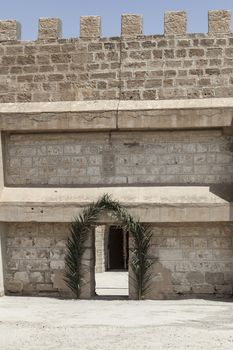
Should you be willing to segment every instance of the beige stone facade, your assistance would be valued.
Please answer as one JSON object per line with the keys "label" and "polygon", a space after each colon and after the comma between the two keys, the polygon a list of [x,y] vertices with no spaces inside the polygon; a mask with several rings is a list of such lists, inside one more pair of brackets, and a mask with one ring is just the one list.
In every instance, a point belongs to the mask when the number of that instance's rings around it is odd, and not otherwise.
{"label": "beige stone facade", "polygon": [[[139,15],[122,15],[121,37],[101,38],[101,17],[82,17],[80,23],[80,39],[62,39],[61,22],[58,18],[40,19],[38,40],[26,42],[20,40],[20,24],[15,21],[0,21],[0,170],[0,294],[41,295],[73,297],[63,281],[65,248],[69,232],[69,223],[85,207],[105,193],[120,201],[134,216],[154,227],[150,255],[154,260],[151,292],[147,298],[157,299],[190,296],[230,296],[233,292],[233,212],[232,208],[233,156],[233,35],[230,28],[231,18],[229,11],[209,11],[209,34],[187,34],[187,18],[185,12],[170,12],[165,15],[164,35],[144,36],[143,31],[143,18]],[[109,229],[116,224],[108,214],[98,220],[86,244],[86,251],[83,257],[84,285],[81,296],[87,298],[95,297],[95,274],[109,268]],[[135,298],[134,286],[129,282],[129,297]],[[130,252],[131,238],[124,246]],[[129,281],[132,273],[129,267]]]}
{"label": "beige stone facade", "polygon": [[[154,224],[151,249],[150,253],[154,259],[154,273],[152,281],[152,290],[148,298],[172,298],[182,295],[192,296],[199,295],[206,296],[210,295],[225,296],[232,295],[233,271],[233,224],[209,223],[173,224]],[[64,270],[64,257],[66,240],[69,234],[68,224],[54,223],[11,223],[8,228],[5,245],[7,253],[5,272],[5,281],[8,292],[26,295],[39,295],[70,296],[62,280],[62,274]],[[106,230],[104,226],[98,226],[96,231],[96,272],[102,272],[106,270],[103,244]],[[84,257],[84,262],[87,266],[94,264],[93,257],[94,246],[92,241],[87,243],[87,250]],[[86,273],[87,282],[94,275],[93,266]],[[133,291],[132,286],[129,293],[133,298]]]}

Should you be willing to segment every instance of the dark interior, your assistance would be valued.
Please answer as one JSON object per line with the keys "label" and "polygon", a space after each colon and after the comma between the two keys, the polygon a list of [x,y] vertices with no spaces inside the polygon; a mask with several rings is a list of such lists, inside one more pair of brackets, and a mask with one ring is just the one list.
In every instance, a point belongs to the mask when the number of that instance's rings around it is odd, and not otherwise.
{"label": "dark interior", "polygon": [[126,246],[125,248],[126,256],[124,260],[124,239],[123,232],[122,228],[117,227],[115,226],[111,226],[109,230],[108,250],[109,262],[108,267],[109,265],[109,270],[127,270],[128,268],[128,234],[126,237]]}

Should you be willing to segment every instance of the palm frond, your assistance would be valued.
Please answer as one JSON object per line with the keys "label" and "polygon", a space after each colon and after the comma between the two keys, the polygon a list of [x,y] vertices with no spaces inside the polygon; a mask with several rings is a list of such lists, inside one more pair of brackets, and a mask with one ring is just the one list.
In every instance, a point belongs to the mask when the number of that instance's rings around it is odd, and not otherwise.
{"label": "palm frond", "polygon": [[85,243],[91,231],[91,227],[95,225],[101,213],[105,211],[110,211],[120,224],[123,229],[131,234],[133,239],[133,247],[131,250],[131,260],[130,264],[133,274],[131,277],[134,282],[137,293],[137,299],[144,299],[150,288],[151,274],[151,268],[153,261],[148,253],[152,234],[150,226],[141,223],[130,215],[125,208],[121,206],[119,202],[112,200],[108,194],[104,194],[97,202],[89,205],[89,207],[83,209],[82,213],[78,215],[70,225],[70,235],[67,241],[66,247],[65,266],[65,276],[64,280],[68,287],[73,291],[78,299],[83,285],[83,274],[82,257],[85,251]]}

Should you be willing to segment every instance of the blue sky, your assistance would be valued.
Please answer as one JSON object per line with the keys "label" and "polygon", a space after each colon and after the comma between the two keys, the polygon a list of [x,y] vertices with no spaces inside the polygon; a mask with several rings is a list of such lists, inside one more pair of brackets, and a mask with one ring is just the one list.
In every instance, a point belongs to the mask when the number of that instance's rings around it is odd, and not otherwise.
{"label": "blue sky", "polygon": [[163,33],[163,20],[164,12],[170,10],[186,10],[188,14],[188,32],[207,32],[207,13],[209,9],[230,9],[233,13],[233,0],[36,0],[0,0],[1,5],[0,16],[1,19],[17,19],[22,25],[22,38],[25,40],[33,40],[37,38],[38,17],[58,17],[62,19],[63,25],[63,37],[67,38],[79,36],[79,17],[83,15],[102,15],[103,36],[118,36],[120,33],[120,17],[122,13],[134,13],[144,15],[144,34],[159,34]]}

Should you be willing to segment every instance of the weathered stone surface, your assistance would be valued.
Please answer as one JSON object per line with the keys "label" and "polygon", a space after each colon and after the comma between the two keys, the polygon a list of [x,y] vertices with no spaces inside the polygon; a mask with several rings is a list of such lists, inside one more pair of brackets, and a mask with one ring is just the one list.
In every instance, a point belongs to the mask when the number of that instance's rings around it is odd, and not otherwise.
{"label": "weathered stone surface", "polygon": [[102,31],[101,24],[101,17],[99,16],[82,16],[80,19],[80,38],[100,38],[101,36],[101,29]]}
{"label": "weathered stone surface", "polygon": [[209,32],[210,34],[219,33],[229,33],[231,30],[231,13],[230,11],[222,10],[215,11],[211,10],[213,11],[209,11],[208,16],[208,24]]}
{"label": "weathered stone surface", "polygon": [[[125,35],[120,38],[100,39],[98,29],[92,33],[88,33],[82,38],[90,40],[66,40],[58,41],[53,39],[46,43],[42,40],[36,42],[6,43],[0,48],[1,64],[1,70],[0,103],[29,102],[100,100],[151,100],[208,99],[233,96],[231,85],[232,63],[232,35],[228,33],[217,33],[221,36],[216,39],[205,34],[199,34],[194,37],[184,33],[175,39],[169,37],[147,36],[142,35],[142,21],[140,16],[132,17],[132,21],[125,15],[124,20]],[[229,21],[211,21],[222,29]],[[15,77],[11,81],[7,80],[9,73]],[[91,35],[95,35],[95,42],[90,41]],[[185,27],[185,17],[180,16],[183,21]],[[49,35],[56,37],[56,31]],[[97,28],[91,25],[86,28]],[[137,36],[137,40],[132,38]],[[182,23],[178,21],[173,23]]]}
{"label": "weathered stone surface", "polygon": [[95,272],[98,273],[104,272],[106,269],[106,249],[107,247],[105,245],[107,241],[106,237],[107,231],[106,233],[106,228],[103,224],[102,226],[97,226],[95,230],[95,260],[96,258],[95,265]]}
{"label": "weathered stone surface", "polygon": [[[160,299],[189,294],[212,294],[217,293],[218,296],[230,295],[232,288],[232,256],[224,257],[225,246],[220,245],[222,237],[232,240],[233,234],[232,224],[213,224],[209,223],[203,224],[170,224],[154,225],[152,241],[155,249],[151,249],[150,253],[154,258],[153,274],[152,281],[153,287],[148,297]],[[6,242],[8,252],[5,284],[8,292],[24,294],[53,293],[66,297],[72,297],[63,279],[64,265],[63,245],[59,245],[60,241],[65,241],[68,235],[68,224],[63,225],[57,224],[21,224],[17,223],[9,225],[9,231]],[[88,298],[93,297],[95,291],[94,278],[94,234],[89,237],[87,256],[82,259],[85,285],[82,291],[82,298]],[[25,248],[17,244],[17,240],[11,241],[13,237],[19,236],[25,240],[35,231],[34,246],[28,251],[31,255],[24,255]],[[46,241],[50,251],[57,254],[50,254],[45,258],[41,251],[41,247],[37,238]],[[213,248],[207,244],[210,238],[215,238],[215,248],[219,241],[218,251],[223,253],[217,256],[213,255],[209,258]],[[184,243],[187,239],[193,242],[201,241],[201,245],[190,244],[188,249]],[[135,298],[135,289],[131,283],[130,288],[130,298]],[[18,251],[17,256],[13,254],[16,249]],[[14,269],[10,268],[10,264],[14,264]],[[202,252],[205,245],[205,254]]]}
{"label": "weathered stone surface", "polygon": [[29,283],[29,277],[27,272],[25,271],[19,271],[21,272],[16,272],[14,275],[14,279],[17,280],[18,280],[24,283]]}
{"label": "weathered stone surface", "polygon": [[185,34],[187,29],[187,17],[186,12],[167,12],[165,15],[165,20],[164,18],[165,23],[165,27],[164,29],[165,35],[174,34]]}
{"label": "weathered stone surface", "polygon": [[210,272],[206,272],[205,277],[206,283],[214,285],[222,285],[224,282],[224,275],[223,273],[215,272],[217,273]]}
{"label": "weathered stone surface", "polygon": [[11,281],[7,281],[6,284],[6,292],[11,293],[21,293],[23,290],[23,282],[21,281],[13,280]]}
{"label": "weathered stone surface", "polygon": [[[81,18],[80,39],[60,40],[60,22],[56,19],[40,20],[39,41],[17,43],[18,29],[16,21],[0,21],[0,126],[3,138],[0,163],[1,172],[0,177],[0,221],[8,222],[9,230],[6,235],[6,265],[0,268],[0,296],[4,292],[3,283],[8,293],[63,296],[69,294],[63,280],[66,240],[69,234],[68,225],[72,217],[79,214],[83,208],[107,192],[124,204],[131,214],[145,222],[155,223],[150,252],[155,262],[151,298],[167,298],[179,295],[230,295],[232,288],[233,251],[232,246],[232,143],[233,81],[232,77],[233,39],[230,29],[230,14],[226,11],[211,11],[209,15],[209,34],[186,34],[186,16],[184,12],[170,13],[165,16],[165,36],[143,36],[142,17],[137,15],[122,16],[122,38],[101,38],[100,17]],[[95,294],[94,272],[95,256],[93,234],[85,245],[86,249],[82,263],[85,284],[81,296],[88,299]],[[116,223],[108,214],[99,218],[99,224]],[[130,298],[135,298],[135,288],[130,284]],[[103,251],[97,250],[96,257],[103,261]]]}
{"label": "weathered stone surface", "polygon": [[192,287],[192,292],[195,294],[213,294],[215,290],[214,289],[212,285],[204,284],[200,285],[197,285]]}
{"label": "weathered stone surface", "polygon": [[204,276],[201,272],[197,271],[193,271],[195,272],[189,272],[187,275],[187,279],[190,283],[191,284],[202,284],[204,281]]}
{"label": "weathered stone surface", "polygon": [[[10,225],[6,239],[6,245],[8,252],[6,259],[6,271],[7,277],[5,278],[6,292],[11,293],[18,293],[23,295],[43,293],[47,293],[46,295],[57,293],[57,295],[71,297],[70,292],[64,282],[64,245],[69,233],[69,224],[21,224],[17,224]],[[32,240],[33,245],[25,246],[24,242]]]}
{"label": "weathered stone surface", "polygon": [[122,14],[121,27],[121,33],[123,37],[133,37],[144,34],[143,33],[143,17],[139,15],[128,14],[124,14],[123,16]]}
{"label": "weathered stone surface", "polygon": [[60,19],[56,18],[40,18],[39,23],[39,28],[38,39],[40,40],[53,39],[57,39],[61,38],[62,34],[62,23]]}
{"label": "weathered stone surface", "polygon": [[90,185],[149,184],[165,184],[169,185],[182,184],[204,184],[231,183],[233,178],[232,173],[232,154],[230,150],[233,136],[223,136],[217,131],[187,131],[179,132],[172,136],[170,132],[142,133],[125,132],[108,134],[99,132],[94,138],[94,133],[73,133],[68,135],[60,133],[38,134],[9,134],[6,139],[5,149],[7,156],[5,175],[5,180],[8,185],[24,186],[29,184],[34,185]]}
{"label": "weathered stone surface", "polygon": [[[231,221],[231,205],[225,200],[218,195],[219,191],[219,186],[210,189],[208,186],[150,186],[125,187],[122,191],[122,187],[114,186],[116,187],[54,188],[47,188],[42,191],[41,188],[16,188],[5,187],[2,191],[1,197],[2,205],[1,203],[0,219],[5,222],[29,222],[31,221],[43,223],[59,222],[61,231],[65,231],[63,225],[70,222],[70,218],[75,216],[82,212],[83,207],[98,199],[105,193],[109,193],[113,198],[117,198],[124,205],[125,205],[131,214],[139,218],[143,222],[153,223],[158,222],[190,222],[209,222],[211,217],[211,222],[227,222]],[[113,223],[115,222],[110,215],[102,215],[97,222],[100,224]],[[229,187],[226,185],[225,192],[220,191],[221,195],[225,195],[229,196]],[[212,192],[214,188],[217,192],[215,194]],[[218,252],[213,251],[215,256]]]}
{"label": "weathered stone surface", "polygon": [[0,21],[0,43],[1,41],[16,40],[20,40],[21,38],[21,27],[20,23],[14,20],[7,20],[3,21],[4,20]]}
{"label": "weathered stone surface", "polygon": [[0,296],[3,296],[5,292],[4,282],[5,268],[7,263],[6,260],[6,225],[2,224],[0,224]]}

